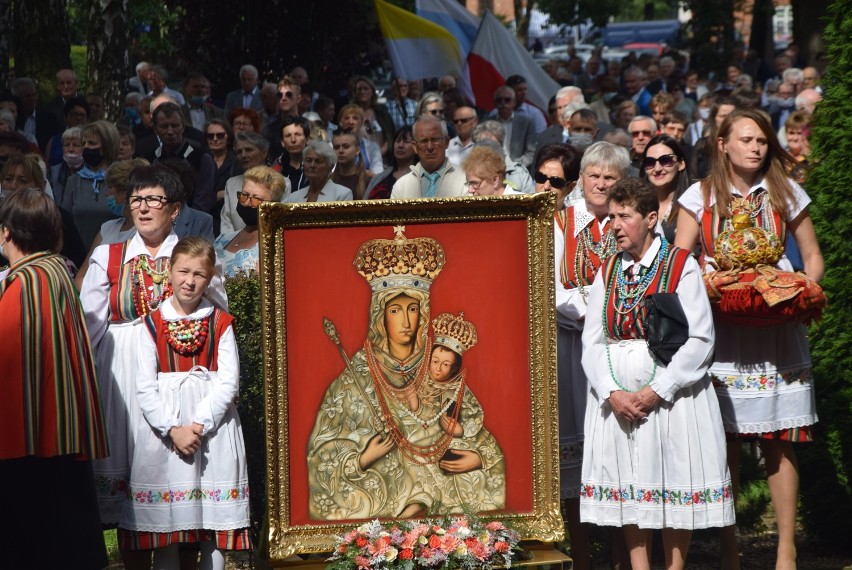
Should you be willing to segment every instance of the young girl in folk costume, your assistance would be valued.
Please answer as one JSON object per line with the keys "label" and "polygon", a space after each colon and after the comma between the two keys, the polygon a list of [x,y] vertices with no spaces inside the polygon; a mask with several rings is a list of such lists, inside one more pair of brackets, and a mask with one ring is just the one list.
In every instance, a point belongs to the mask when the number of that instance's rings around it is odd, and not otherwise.
{"label": "young girl in folk costume", "polygon": [[238,391],[239,363],[231,316],[202,298],[215,271],[215,254],[212,244],[202,238],[190,237],[177,242],[172,253],[170,271],[173,296],[162,303],[161,308],[146,318],[138,355],[137,400],[144,417],[138,424],[130,488],[120,524],[120,540],[126,549],[155,549],[155,568],[179,569],[178,542],[200,543],[202,569],[224,570],[224,550],[249,550],[249,493],[244,444],[240,421],[234,403]]}

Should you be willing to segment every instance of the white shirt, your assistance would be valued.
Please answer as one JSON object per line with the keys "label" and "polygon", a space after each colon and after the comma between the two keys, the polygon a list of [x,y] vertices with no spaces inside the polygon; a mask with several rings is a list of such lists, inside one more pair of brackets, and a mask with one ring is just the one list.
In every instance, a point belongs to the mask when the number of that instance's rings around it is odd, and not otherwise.
{"label": "white shirt", "polygon": [[458,136],[451,138],[446,151],[446,157],[454,166],[461,167],[474,145],[472,138],[467,144],[463,144]]}

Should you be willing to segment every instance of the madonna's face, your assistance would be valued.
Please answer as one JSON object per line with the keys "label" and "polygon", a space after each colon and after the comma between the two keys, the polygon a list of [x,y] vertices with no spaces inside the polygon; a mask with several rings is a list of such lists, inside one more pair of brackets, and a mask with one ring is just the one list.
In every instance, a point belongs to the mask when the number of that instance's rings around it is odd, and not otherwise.
{"label": "madonna's face", "polygon": [[386,303],[384,314],[384,322],[390,346],[411,346],[415,342],[419,326],[420,312],[420,301],[402,293]]}

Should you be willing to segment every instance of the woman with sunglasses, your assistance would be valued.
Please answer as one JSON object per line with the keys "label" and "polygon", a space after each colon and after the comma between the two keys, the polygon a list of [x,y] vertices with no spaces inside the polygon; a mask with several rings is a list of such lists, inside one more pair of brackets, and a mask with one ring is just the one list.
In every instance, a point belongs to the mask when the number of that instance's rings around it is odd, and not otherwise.
{"label": "woman with sunglasses", "polygon": [[216,205],[214,209],[214,223],[217,230],[219,226],[219,218],[224,201],[225,187],[228,179],[234,176],[239,170],[235,155],[232,149],[234,137],[232,128],[226,121],[219,119],[211,119],[205,126],[206,147],[216,166],[216,171],[214,179],[214,190],[216,194]]}
{"label": "woman with sunglasses", "polygon": [[263,202],[279,202],[284,194],[286,183],[283,175],[266,166],[255,166],[243,173],[243,185],[241,190],[237,192],[238,203],[235,209],[245,224],[241,230],[222,234],[214,242],[217,257],[222,261],[226,279],[240,274],[258,270],[259,255],[258,244],[258,206]]}
{"label": "woman with sunglasses", "polygon": [[[136,167],[130,175],[127,192],[127,202],[136,232],[130,239],[124,242],[100,245],[92,253],[88,270],[82,284],[80,296],[95,357],[99,386],[110,445],[110,457],[94,463],[102,523],[108,527],[117,526],[126,496],[134,444],[133,430],[142,414],[136,402],[135,374],[137,349],[142,328],[140,319],[154,310],[173,293],[169,279],[169,261],[172,249],[179,239],[172,229],[178,215],[183,189],[177,174],[162,165]],[[151,565],[151,550],[138,550],[139,545],[119,544],[126,568],[145,568]],[[217,305],[225,309],[227,302],[221,279],[215,276],[209,290]]]}
{"label": "woman with sunglasses", "polygon": [[645,178],[656,189],[660,207],[658,213],[658,228],[670,244],[674,242],[679,208],[677,200],[689,185],[689,177],[686,166],[686,158],[681,146],[676,140],[667,135],[657,135],[649,141],[642,156],[640,177]]}

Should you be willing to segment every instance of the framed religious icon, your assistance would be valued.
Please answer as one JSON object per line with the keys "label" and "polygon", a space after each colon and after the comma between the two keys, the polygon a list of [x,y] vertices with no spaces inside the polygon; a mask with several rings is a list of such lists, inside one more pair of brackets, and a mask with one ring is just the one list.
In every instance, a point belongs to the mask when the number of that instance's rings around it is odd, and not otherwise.
{"label": "framed religious icon", "polygon": [[553,255],[553,196],[544,193],[535,195],[396,201],[262,205],[260,246],[268,465],[267,474],[270,556],[273,565],[295,554],[331,551],[338,536],[367,520],[419,519],[464,512],[510,523],[526,539],[554,541],[564,537],[559,502]]}

